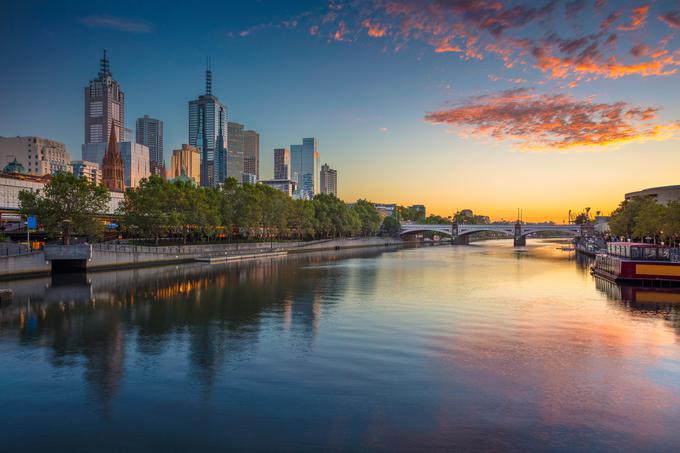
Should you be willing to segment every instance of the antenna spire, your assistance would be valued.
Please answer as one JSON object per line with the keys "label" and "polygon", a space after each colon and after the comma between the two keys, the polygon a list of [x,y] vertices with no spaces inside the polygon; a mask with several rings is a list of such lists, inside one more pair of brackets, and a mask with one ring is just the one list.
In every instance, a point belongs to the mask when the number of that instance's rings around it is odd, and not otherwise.
{"label": "antenna spire", "polygon": [[207,58],[206,80],[206,95],[211,95],[212,93],[212,79],[211,64],[210,57]]}
{"label": "antenna spire", "polygon": [[109,61],[107,57],[107,52],[105,48],[103,51],[103,56],[100,60],[100,70],[99,74],[100,78],[103,78],[111,76]]}

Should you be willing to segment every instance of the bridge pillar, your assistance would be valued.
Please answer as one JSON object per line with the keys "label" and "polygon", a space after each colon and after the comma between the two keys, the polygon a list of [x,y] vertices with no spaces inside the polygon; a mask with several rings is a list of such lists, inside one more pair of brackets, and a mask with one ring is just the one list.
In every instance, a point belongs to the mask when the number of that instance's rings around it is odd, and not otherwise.
{"label": "bridge pillar", "polygon": [[518,221],[515,225],[515,229],[513,245],[516,247],[521,246],[525,246],[526,244],[526,236],[522,235],[522,224]]}
{"label": "bridge pillar", "polygon": [[452,240],[452,245],[469,245],[469,235],[465,234],[467,235],[462,235],[453,237]]}

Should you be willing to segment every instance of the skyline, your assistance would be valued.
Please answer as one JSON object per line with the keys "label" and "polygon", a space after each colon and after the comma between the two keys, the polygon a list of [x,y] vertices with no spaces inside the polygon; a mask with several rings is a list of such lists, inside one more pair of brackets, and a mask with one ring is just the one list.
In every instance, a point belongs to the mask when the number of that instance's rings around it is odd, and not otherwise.
{"label": "skyline", "polygon": [[[35,8],[34,1],[11,6],[2,23],[2,56],[9,64],[0,88],[0,136],[35,135],[63,142],[75,161],[82,142],[83,88],[96,74],[102,47],[108,50],[112,73],[126,94],[126,127],[133,128],[135,119],[147,114],[165,123],[165,164],[169,165],[170,153],[188,141],[186,104],[202,92],[206,56],[212,57],[213,91],[229,109],[229,118],[261,133],[262,179],[273,175],[273,149],[299,142],[300,137],[317,137],[322,161],[330,161],[342,176],[339,197],[351,201],[362,198],[384,203],[425,204],[430,212],[447,216],[464,207],[497,218],[513,219],[521,206],[526,220],[565,220],[568,210],[592,209],[609,213],[623,198],[624,192],[677,183],[673,171],[680,163],[677,139],[680,97],[678,87],[680,4],[670,1],[629,5],[621,1],[511,2],[452,2],[442,14],[443,3],[419,2],[428,6],[414,10],[415,1],[310,3],[283,5],[267,1],[233,7],[237,14],[220,14],[233,3],[217,6],[215,18],[198,18],[191,10],[163,10],[154,16],[154,4],[116,7],[91,2]],[[195,37],[176,32],[181,22],[203,25]],[[536,29],[550,20],[558,34],[545,35]],[[116,15],[117,11],[135,12],[128,17]]]}

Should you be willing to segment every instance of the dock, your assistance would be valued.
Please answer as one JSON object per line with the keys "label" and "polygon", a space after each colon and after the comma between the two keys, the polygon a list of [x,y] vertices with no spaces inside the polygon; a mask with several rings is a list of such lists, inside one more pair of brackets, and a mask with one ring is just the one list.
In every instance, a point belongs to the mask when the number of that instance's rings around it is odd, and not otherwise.
{"label": "dock", "polygon": [[210,264],[218,264],[237,261],[253,260],[255,259],[270,258],[286,256],[289,252],[285,251],[274,251],[272,252],[251,253],[245,254],[224,255],[210,256],[203,256],[195,258],[195,261]]}

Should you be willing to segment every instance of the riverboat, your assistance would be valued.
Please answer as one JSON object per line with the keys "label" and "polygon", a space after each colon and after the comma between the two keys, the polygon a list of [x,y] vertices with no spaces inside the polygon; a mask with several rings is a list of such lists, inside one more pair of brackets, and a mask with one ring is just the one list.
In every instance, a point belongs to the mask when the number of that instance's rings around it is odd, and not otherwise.
{"label": "riverboat", "polygon": [[677,249],[662,245],[656,244],[625,242],[609,242],[607,246],[607,252],[597,254],[595,261],[590,270],[593,274],[615,282],[623,282],[654,286],[680,286],[680,253]]}

